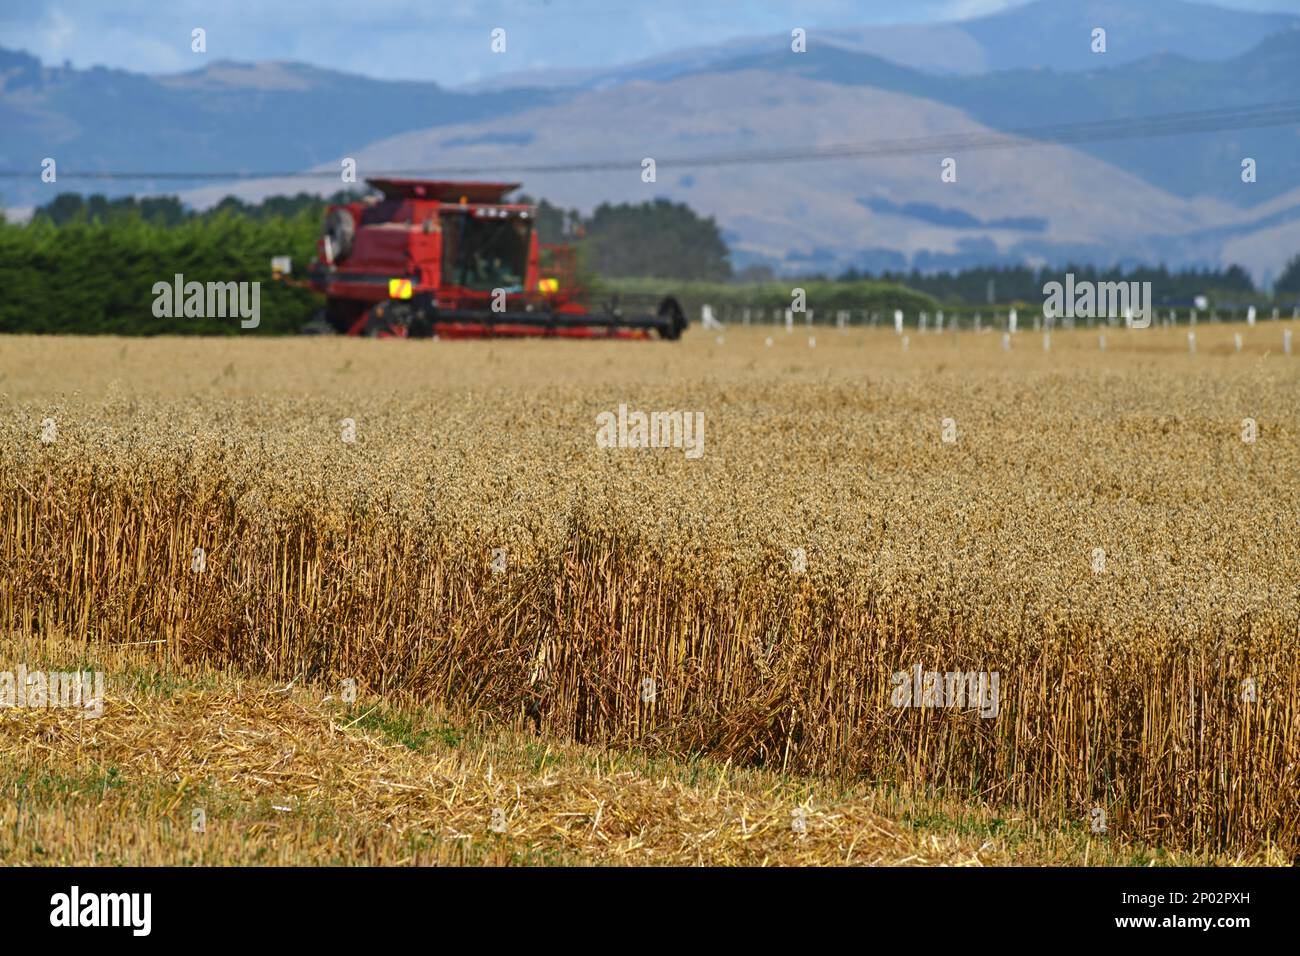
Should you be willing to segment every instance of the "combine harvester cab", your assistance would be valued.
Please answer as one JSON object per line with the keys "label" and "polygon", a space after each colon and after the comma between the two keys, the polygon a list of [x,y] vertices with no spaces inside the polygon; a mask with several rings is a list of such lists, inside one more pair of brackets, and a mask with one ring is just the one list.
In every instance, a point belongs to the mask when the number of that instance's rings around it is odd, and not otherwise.
{"label": "combine harvester cab", "polygon": [[[366,182],[381,193],[383,198],[329,206],[318,246],[318,255],[308,269],[305,285],[325,295],[326,304],[303,329],[304,333],[362,335],[372,337],[470,337],[529,336],[587,338],[679,338],[688,321],[676,298],[664,298],[654,313],[628,313],[616,306],[591,312],[577,300],[571,247],[539,245],[533,206],[503,201],[520,184],[372,178]],[[273,277],[282,281],[292,265],[282,257],[272,261]]]}

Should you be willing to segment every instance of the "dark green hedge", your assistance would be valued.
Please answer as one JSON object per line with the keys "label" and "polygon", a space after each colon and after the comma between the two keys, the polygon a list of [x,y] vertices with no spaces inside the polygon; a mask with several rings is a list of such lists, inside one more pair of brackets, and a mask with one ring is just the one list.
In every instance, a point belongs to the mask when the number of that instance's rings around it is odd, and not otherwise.
{"label": "dark green hedge", "polygon": [[[258,221],[236,215],[220,215],[169,226],[149,223],[137,218],[107,223],[74,223],[58,227],[40,219],[27,226],[0,223],[0,332],[148,334],[268,334],[295,332],[322,302],[318,295],[270,281],[270,257],[291,254],[298,271],[314,256],[320,218],[313,215]],[[189,282],[260,282],[260,327],[241,331],[239,318],[160,318],[153,315],[154,284],[171,281],[178,272]]]}

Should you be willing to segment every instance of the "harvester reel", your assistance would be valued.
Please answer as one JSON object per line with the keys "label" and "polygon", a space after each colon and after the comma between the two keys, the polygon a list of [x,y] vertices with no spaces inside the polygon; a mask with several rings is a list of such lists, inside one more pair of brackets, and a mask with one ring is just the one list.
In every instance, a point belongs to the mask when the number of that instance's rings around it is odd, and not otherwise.
{"label": "harvester reel", "polygon": [[347,258],[352,249],[355,233],[355,225],[351,215],[346,209],[336,209],[327,217],[322,235],[329,241],[333,261],[340,262]]}

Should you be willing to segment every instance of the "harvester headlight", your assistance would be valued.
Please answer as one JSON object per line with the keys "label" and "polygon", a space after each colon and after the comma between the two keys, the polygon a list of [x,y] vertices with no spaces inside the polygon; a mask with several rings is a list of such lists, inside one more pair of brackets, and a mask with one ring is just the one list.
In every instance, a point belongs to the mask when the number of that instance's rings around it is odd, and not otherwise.
{"label": "harvester headlight", "polygon": [[388,290],[390,299],[410,299],[412,296],[412,284],[411,279],[395,278],[389,280]]}
{"label": "harvester headlight", "polygon": [[553,294],[558,292],[559,286],[557,278],[542,278],[539,282],[539,291],[545,294]]}

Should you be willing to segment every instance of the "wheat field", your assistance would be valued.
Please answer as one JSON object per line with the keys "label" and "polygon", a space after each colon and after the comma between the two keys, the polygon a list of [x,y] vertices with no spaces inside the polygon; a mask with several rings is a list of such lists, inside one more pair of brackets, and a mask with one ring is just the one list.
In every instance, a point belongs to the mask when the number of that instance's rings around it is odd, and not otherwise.
{"label": "wheat field", "polygon": [[[871,330],[691,329],[680,343],[444,342],[271,339],[6,338],[0,348],[0,616],[7,635],[0,670],[13,670],[32,646],[56,646],[67,666],[128,648],[149,666],[190,669],[434,708],[456,720],[567,746],[614,748],[869,786],[1021,813],[1037,826],[1064,830],[1103,820],[1106,840],[1183,852],[1294,859],[1300,851],[1300,359],[1282,352],[1283,321],[1249,327],[1202,324],[1190,355],[1186,329],[1110,330],[1103,352],[1096,331],[1016,334],[910,333]],[[598,417],[622,407],[703,415],[699,457],[678,448],[600,447]],[[917,671],[997,675],[995,708],[898,706],[896,675]],[[39,724],[0,713],[6,746],[29,753]],[[106,715],[134,700],[109,666]],[[52,749],[76,739],[44,728]]]}

